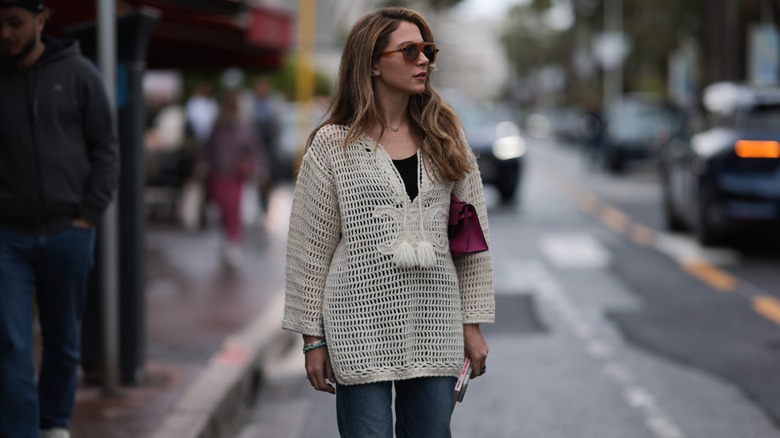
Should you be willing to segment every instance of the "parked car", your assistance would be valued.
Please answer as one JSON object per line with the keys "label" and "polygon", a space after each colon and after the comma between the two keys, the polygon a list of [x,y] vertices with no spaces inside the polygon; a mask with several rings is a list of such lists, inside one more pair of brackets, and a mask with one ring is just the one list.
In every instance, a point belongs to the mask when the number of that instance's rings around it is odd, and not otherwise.
{"label": "parked car", "polygon": [[708,245],[725,242],[728,238],[744,232],[760,232],[765,224],[776,234],[780,220],[780,88],[764,88],[728,83],[717,83],[704,90],[702,97],[705,114],[691,117],[684,132],[667,143],[661,150],[660,171],[664,211],[667,227],[673,230],[691,229],[702,244]]}
{"label": "parked car", "polygon": [[628,93],[609,105],[605,111],[606,127],[606,134],[604,142],[602,160],[607,169],[613,172],[622,172],[629,161],[654,157],[659,145],[665,142],[669,138],[679,132],[683,118],[682,112],[653,95],[640,93]]}
{"label": "parked car", "polygon": [[557,141],[566,145],[575,145],[579,144],[583,141],[582,122],[584,115],[583,109],[575,106],[560,107],[547,111],[544,115],[548,118],[549,124]]}
{"label": "parked car", "polygon": [[517,201],[520,190],[526,144],[519,127],[505,114],[501,110],[461,99],[451,98],[447,100],[453,105],[459,116],[464,127],[467,141],[478,158],[478,164],[483,183],[495,187],[498,191],[502,203],[509,204]]}

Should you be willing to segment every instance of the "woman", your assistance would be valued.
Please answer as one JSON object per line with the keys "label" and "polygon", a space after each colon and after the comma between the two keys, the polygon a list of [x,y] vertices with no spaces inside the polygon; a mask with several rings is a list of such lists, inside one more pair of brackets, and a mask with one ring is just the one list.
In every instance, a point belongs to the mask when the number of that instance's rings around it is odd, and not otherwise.
{"label": "woman", "polygon": [[392,390],[396,389],[396,434],[400,437],[449,437],[454,383],[466,356],[472,358],[474,378],[484,373],[488,349],[478,325],[495,320],[491,257],[488,252],[457,258],[450,256],[446,231],[451,193],[475,205],[484,228],[488,224],[477,162],[464,140],[456,114],[429,85],[437,51],[430,28],[421,15],[406,8],[387,8],[365,15],[353,27],[346,40],[336,91],[326,120],[311,134],[295,188],[287,251],[286,298],[283,328],[303,334],[307,376],[314,389],[336,394],[338,424],[342,437],[393,437]]}
{"label": "woman", "polygon": [[201,151],[200,163],[196,172],[201,175],[208,173],[208,183],[210,196],[219,207],[220,218],[225,237],[223,248],[223,261],[228,267],[236,268],[240,260],[243,231],[241,212],[241,202],[243,185],[248,178],[266,178],[266,155],[264,146],[256,135],[254,127],[248,119],[243,118],[240,112],[240,96],[237,91],[228,90],[221,103],[220,112],[211,132]]}

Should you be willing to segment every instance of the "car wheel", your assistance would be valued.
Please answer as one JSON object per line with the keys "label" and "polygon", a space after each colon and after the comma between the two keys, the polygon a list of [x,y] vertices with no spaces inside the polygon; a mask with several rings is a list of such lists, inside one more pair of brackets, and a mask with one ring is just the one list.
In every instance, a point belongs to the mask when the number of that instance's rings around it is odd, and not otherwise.
{"label": "car wheel", "polygon": [[516,189],[503,188],[499,188],[499,192],[500,198],[502,204],[512,204],[517,202],[516,195]]}
{"label": "car wheel", "polygon": [[503,204],[511,204],[517,202],[518,182],[519,178],[517,172],[513,172],[509,173],[505,173],[501,178],[497,188],[499,193],[500,199]]}
{"label": "car wheel", "polygon": [[625,164],[625,159],[621,151],[615,148],[608,148],[606,156],[606,165],[608,170],[613,173],[620,173],[624,170]]}
{"label": "car wheel", "polygon": [[721,214],[714,195],[711,190],[704,186],[701,186],[699,191],[698,202],[696,213],[696,222],[694,230],[697,239],[699,243],[705,246],[714,246],[723,242],[724,236],[722,225]]}

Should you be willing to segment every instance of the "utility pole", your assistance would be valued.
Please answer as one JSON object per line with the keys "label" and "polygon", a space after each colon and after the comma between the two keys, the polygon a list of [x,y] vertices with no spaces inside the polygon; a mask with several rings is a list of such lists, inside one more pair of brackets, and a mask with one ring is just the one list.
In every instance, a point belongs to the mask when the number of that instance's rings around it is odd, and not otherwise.
{"label": "utility pole", "polygon": [[736,81],[746,78],[741,72],[740,67],[745,65],[745,59],[743,50],[740,50],[740,42],[745,42],[740,33],[740,0],[726,0],[725,21],[725,25],[723,30],[725,37],[723,50],[725,51],[725,62],[724,66],[725,80]]}
{"label": "utility pole", "polygon": [[[621,41],[625,41],[623,33],[623,0],[604,0],[603,9],[604,33],[616,38],[620,37]],[[620,61],[615,65],[605,69],[604,76],[604,85],[603,89],[604,97],[603,101],[605,105],[622,94],[623,84],[623,60],[621,56]]]}
{"label": "utility pole", "polygon": [[297,144],[302,147],[307,136],[307,131],[311,128],[310,124],[312,111],[311,105],[314,92],[314,72],[313,61],[315,46],[316,24],[316,0],[298,0],[298,26],[297,30],[298,40],[296,75],[296,92],[298,103],[298,131],[296,137],[300,139]]}
{"label": "utility pole", "polygon": [[[102,387],[104,392],[110,396],[118,391],[118,372],[119,368],[118,353],[119,340],[118,323],[119,319],[118,302],[118,224],[117,201],[113,200],[103,215],[100,228],[101,234],[99,252],[101,273],[102,309],[101,314],[103,333],[103,346]],[[116,45],[116,8],[114,0],[97,0],[98,18],[97,22],[98,60],[103,80],[112,108],[116,108],[116,66],[117,62]]]}

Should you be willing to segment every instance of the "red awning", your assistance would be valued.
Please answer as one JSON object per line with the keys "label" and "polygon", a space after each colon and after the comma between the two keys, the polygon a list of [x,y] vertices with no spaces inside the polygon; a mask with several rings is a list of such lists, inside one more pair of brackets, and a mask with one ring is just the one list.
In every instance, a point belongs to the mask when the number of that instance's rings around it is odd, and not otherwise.
{"label": "red awning", "polygon": [[[288,12],[262,7],[250,6],[238,1],[224,0],[130,0],[125,3],[125,7],[150,7],[160,11],[161,17],[153,33],[147,60],[148,68],[205,69],[223,69],[229,67],[239,67],[258,70],[275,70],[281,66],[283,57],[291,43],[292,24]],[[47,6],[53,11],[49,31],[55,35],[60,35],[63,29],[75,24],[96,20],[95,1],[87,1],[88,6],[73,8],[73,0],[47,0]]]}

